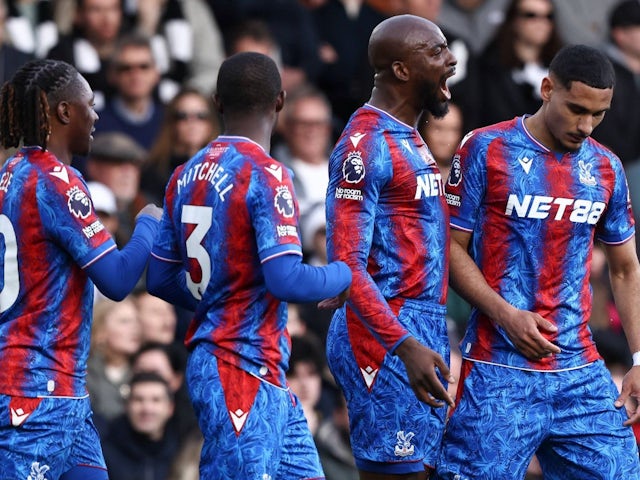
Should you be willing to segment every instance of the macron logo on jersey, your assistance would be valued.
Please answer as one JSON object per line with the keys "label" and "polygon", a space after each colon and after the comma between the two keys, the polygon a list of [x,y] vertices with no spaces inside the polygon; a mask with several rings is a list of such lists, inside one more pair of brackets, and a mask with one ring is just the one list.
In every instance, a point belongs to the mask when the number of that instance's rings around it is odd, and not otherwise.
{"label": "macron logo on jersey", "polygon": [[66,168],[63,166],[55,166],[50,173],[50,175],[60,179],[66,183],[68,184],[69,182],[68,172]]}
{"label": "macron logo on jersey", "polygon": [[282,167],[278,165],[274,164],[271,165],[265,168],[265,170],[275,177],[279,182],[282,182]]}
{"label": "macron logo on jersey", "polygon": [[587,223],[594,226],[600,218],[606,207],[606,203],[598,201],[594,202],[584,199],[574,199],[568,198],[533,195],[525,195],[521,201],[516,194],[510,194],[507,203],[505,211],[505,215],[510,216],[515,215],[521,218],[544,219],[548,218],[552,213],[552,208],[556,209],[553,219],[557,221],[562,220],[569,214],[569,221],[576,223]]}
{"label": "macron logo on jersey", "polygon": [[351,136],[350,135],[350,140],[354,148],[358,148],[357,147],[360,141],[366,134],[358,132]]}
{"label": "macron logo on jersey", "polygon": [[532,159],[528,158],[526,156],[522,158],[518,158],[519,163],[520,163],[526,173],[528,174],[530,170],[532,163]]}

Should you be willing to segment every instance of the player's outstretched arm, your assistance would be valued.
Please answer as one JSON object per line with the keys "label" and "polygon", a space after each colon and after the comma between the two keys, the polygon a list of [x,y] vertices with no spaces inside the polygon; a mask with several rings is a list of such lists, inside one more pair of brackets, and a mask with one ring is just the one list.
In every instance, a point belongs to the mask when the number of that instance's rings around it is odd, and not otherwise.
{"label": "player's outstretched arm", "polygon": [[515,308],[507,302],[489,286],[481,272],[467,252],[472,233],[451,228],[450,269],[450,284],[460,295],[472,305],[477,307],[503,329],[520,352],[530,360],[537,360],[556,353],[560,353],[560,348],[549,341],[542,335],[541,331],[552,333],[557,331],[557,327],[536,313]]}
{"label": "player's outstretched arm", "polygon": [[115,249],[111,250],[84,269],[101,292],[106,296],[119,302],[131,292],[140,278],[148,261],[149,256],[158,227],[162,210],[155,205],[149,204],[143,208],[136,217],[136,225],[130,240],[122,250]]}
{"label": "player's outstretched arm", "polygon": [[337,261],[321,267],[310,266],[302,263],[301,256],[296,254],[287,254],[269,259],[262,264],[263,272],[267,288],[275,297],[283,301],[300,303],[318,301],[334,297],[347,297],[352,278],[351,271],[344,262]]}

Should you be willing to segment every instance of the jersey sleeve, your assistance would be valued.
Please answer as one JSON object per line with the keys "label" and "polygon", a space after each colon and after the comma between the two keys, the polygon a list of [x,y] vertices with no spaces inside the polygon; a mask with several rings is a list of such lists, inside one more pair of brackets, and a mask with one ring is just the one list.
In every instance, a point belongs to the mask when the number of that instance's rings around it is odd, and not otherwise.
{"label": "jersey sleeve", "polygon": [[253,227],[260,260],[263,263],[268,260],[281,255],[290,254],[302,255],[301,243],[299,238],[298,219],[298,206],[290,173],[283,165],[273,163],[269,168],[263,168],[259,166],[252,171],[252,178],[247,193],[247,206]]}
{"label": "jersey sleeve", "polygon": [[610,161],[614,172],[615,178],[612,195],[609,201],[608,206],[602,221],[599,224],[596,233],[596,238],[606,244],[620,244],[625,242],[631,238],[635,232],[635,228],[630,195],[628,185],[622,164],[618,158],[614,156]]}
{"label": "jersey sleeve", "polygon": [[43,221],[43,227],[47,235],[64,248],[79,266],[84,268],[111,250],[116,248],[116,244],[100,220],[94,209],[88,189],[84,181],[74,169],[64,166],[60,166],[50,171],[43,171],[41,180],[38,185],[36,196],[39,210]]}
{"label": "jersey sleeve", "polygon": [[462,141],[453,158],[450,173],[445,187],[446,191],[446,198],[450,214],[450,223],[453,228],[470,232],[474,230],[474,225],[477,218],[485,195],[486,183],[486,151],[480,138],[471,131]]}
{"label": "jersey sleeve", "polygon": [[[393,174],[389,149],[382,135],[377,135],[371,131],[364,135],[350,137],[345,134],[331,155],[329,169],[329,183],[326,202],[327,208],[327,245],[329,261],[341,260],[351,268],[353,278],[350,298],[348,304],[382,345],[391,353],[408,336],[408,332],[397,318],[367,269],[374,231],[378,202],[385,186],[391,179]],[[357,138],[356,146],[351,138]]]}

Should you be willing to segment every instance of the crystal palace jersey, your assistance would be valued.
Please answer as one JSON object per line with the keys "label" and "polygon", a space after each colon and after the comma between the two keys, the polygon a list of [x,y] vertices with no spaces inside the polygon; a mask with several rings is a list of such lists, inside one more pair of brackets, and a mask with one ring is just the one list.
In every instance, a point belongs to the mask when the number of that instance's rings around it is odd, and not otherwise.
{"label": "crystal palace jersey", "polygon": [[7,161],[0,173],[0,240],[2,275],[0,286],[0,393],[16,396],[34,397],[43,396],[86,396],[85,375],[89,345],[93,302],[93,284],[82,269],[116,246],[95,213],[85,184],[78,171],[59,162],[50,152],[35,147],[23,149]]}
{"label": "crystal palace jersey", "polygon": [[180,262],[188,266],[186,276],[187,285],[193,296],[200,300],[186,338],[187,347],[191,348],[204,341],[215,356],[279,386],[284,386],[290,348],[286,327],[287,317],[286,305],[268,292],[260,264],[278,255],[302,254],[297,225],[297,207],[290,175],[287,169],[268,155],[261,146],[244,137],[220,136],[174,172],[166,191],[164,212],[158,237],[152,254],[162,260]]}
{"label": "crystal palace jersey", "polygon": [[348,310],[353,309],[387,350],[393,350],[410,330],[400,323],[389,305],[391,299],[411,299],[444,306],[446,301],[448,270],[448,217],[441,174],[429,150],[416,130],[373,106],[365,105],[353,114],[330,158],[330,181],[327,196],[327,237],[329,259],[345,261],[352,270],[353,278]]}
{"label": "crystal palace jersey", "polygon": [[490,286],[508,302],[517,308],[536,312],[557,326],[559,332],[544,335],[563,350],[560,354],[534,362],[528,360],[512,345],[504,331],[477,310],[473,311],[461,347],[464,357],[523,369],[558,370],[580,367],[599,358],[587,324],[591,311],[590,265],[594,238],[607,244],[619,244],[628,241],[634,235],[634,223],[622,164],[614,154],[591,138],[586,139],[578,150],[560,155],[544,147],[529,134],[521,117],[495,125],[474,131],[466,136],[453,159],[451,172],[446,187],[452,227],[472,233],[470,253]]}

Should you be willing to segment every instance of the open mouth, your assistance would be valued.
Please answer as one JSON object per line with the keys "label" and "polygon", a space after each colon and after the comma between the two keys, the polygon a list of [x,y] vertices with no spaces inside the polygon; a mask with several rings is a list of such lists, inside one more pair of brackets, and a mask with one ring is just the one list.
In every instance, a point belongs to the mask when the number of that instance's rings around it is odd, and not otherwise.
{"label": "open mouth", "polygon": [[447,74],[442,77],[440,84],[440,92],[443,98],[444,97],[448,102],[451,98],[451,93],[448,86],[447,81],[447,80],[457,73],[454,67],[447,72]]}

